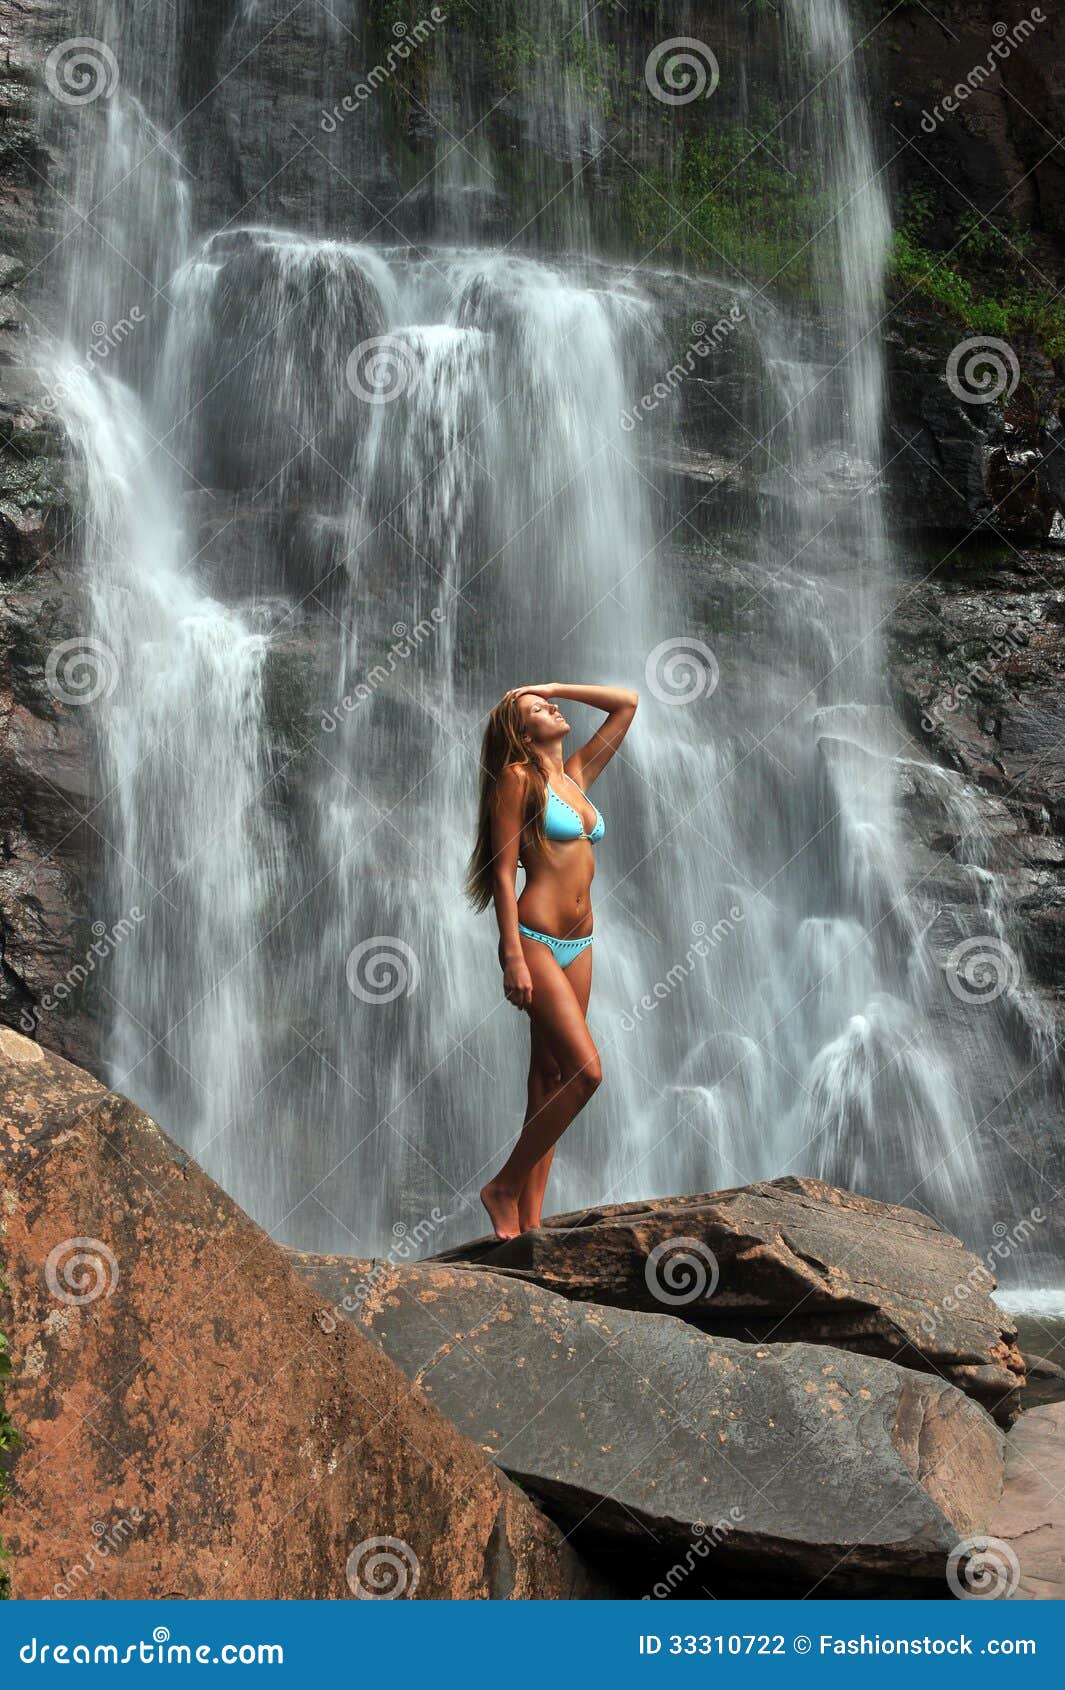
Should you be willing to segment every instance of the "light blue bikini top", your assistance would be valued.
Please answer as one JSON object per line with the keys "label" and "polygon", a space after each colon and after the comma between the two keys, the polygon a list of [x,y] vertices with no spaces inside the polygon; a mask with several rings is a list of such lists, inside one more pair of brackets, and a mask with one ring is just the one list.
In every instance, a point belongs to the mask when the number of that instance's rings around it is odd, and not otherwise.
{"label": "light blue bikini top", "polygon": [[[550,841],[563,842],[586,838],[593,844],[599,841],[605,834],[605,821],[593,803],[596,819],[591,832],[586,834],[580,815],[548,786],[544,819],[545,836]],[[567,773],[566,777],[580,791],[582,790]]]}

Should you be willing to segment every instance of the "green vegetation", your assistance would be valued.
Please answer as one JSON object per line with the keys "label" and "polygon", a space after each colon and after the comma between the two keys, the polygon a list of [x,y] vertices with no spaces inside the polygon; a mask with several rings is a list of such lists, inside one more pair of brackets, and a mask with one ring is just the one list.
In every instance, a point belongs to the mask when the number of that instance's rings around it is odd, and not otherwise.
{"label": "green vegetation", "polygon": [[661,258],[672,256],[701,270],[713,270],[735,280],[738,272],[755,286],[769,283],[788,291],[805,291],[814,285],[815,233],[831,214],[831,198],[817,185],[814,171],[805,163],[792,172],[782,160],[783,139],[773,132],[772,116],[765,110],[753,115],[749,127],[727,126],[682,139],[672,169],[644,170],[623,193],[623,212],[643,251],[656,247]]}
{"label": "green vegetation", "polygon": [[[533,8],[524,0],[440,0],[447,24],[419,42],[413,33],[432,13],[423,0],[370,0],[368,19],[381,59],[395,42],[413,37],[403,75],[390,78],[386,92],[401,116],[397,145],[412,184],[421,179],[425,165],[402,145],[412,97],[427,106],[434,77],[464,78],[472,64],[486,109],[508,90],[519,87],[535,100],[538,80],[550,75],[628,134],[609,163],[612,193],[588,199],[593,228],[607,250],[650,254],[653,262],[674,263],[789,295],[831,297],[835,277],[824,269],[825,243],[816,237],[838,208],[822,180],[821,159],[794,156],[771,100],[755,105],[746,124],[721,122],[718,108],[704,118],[656,103],[621,63],[609,29],[582,30],[580,0],[548,0]],[[941,240],[943,223],[929,194],[917,192],[897,212],[887,280],[895,300],[914,294],[968,330],[1009,339],[1031,334],[1050,357],[1065,355],[1065,296],[1058,300],[1053,281],[1042,279],[1031,235],[1016,228],[991,226],[972,212],[956,223],[941,252],[930,243],[933,227]],[[476,144],[491,151],[498,185],[521,207],[529,187],[527,158],[486,122]],[[569,168],[545,152],[535,169],[535,206],[560,203],[559,220],[570,197]],[[624,11],[620,0],[600,0],[599,17]],[[621,161],[635,151],[641,161],[638,172]]]}
{"label": "green vegetation", "polygon": [[[0,1332],[0,1513],[7,1493],[6,1464],[18,1441],[16,1432],[4,1405],[4,1387],[11,1370],[11,1365],[6,1336]],[[0,1539],[0,1600],[10,1597],[10,1582],[7,1567],[8,1555]],[[0,1293],[5,1288],[0,1279]]]}
{"label": "green vegetation", "polygon": [[[587,96],[608,107],[618,78],[615,50],[586,35],[580,27],[582,9],[577,0],[567,9],[554,0],[539,18],[530,15],[525,0],[440,0],[440,10],[446,14],[448,35],[440,34],[445,46],[460,31],[476,41],[478,62],[502,89],[526,83],[535,66],[572,78]],[[432,17],[428,0],[372,0],[367,18],[382,51]],[[602,0],[599,11],[607,15],[620,9],[621,0]],[[413,73],[415,55],[423,52],[429,61],[433,50],[426,45],[414,49],[408,64]],[[464,42],[458,49],[462,58],[469,52]],[[427,77],[427,65],[418,74]],[[391,89],[395,99],[402,91]]]}
{"label": "green vegetation", "polygon": [[895,230],[891,257],[895,296],[911,291],[934,303],[971,330],[1006,338],[1026,333],[1035,336],[1049,357],[1065,355],[1065,297],[1055,298],[1056,289],[1040,280],[1038,262],[1032,258],[1032,238],[1026,231],[997,229],[973,214],[966,214],[949,249],[939,254],[924,244],[923,239],[934,215],[928,197],[916,193],[907,200]]}

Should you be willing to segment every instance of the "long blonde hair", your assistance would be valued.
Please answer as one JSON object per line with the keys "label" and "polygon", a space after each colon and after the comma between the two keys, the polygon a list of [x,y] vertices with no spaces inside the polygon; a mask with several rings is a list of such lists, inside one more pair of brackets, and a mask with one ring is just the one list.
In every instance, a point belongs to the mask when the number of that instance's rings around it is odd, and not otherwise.
{"label": "long blonde hair", "polygon": [[507,695],[490,713],[483,738],[480,762],[481,771],[476,839],[469,861],[466,880],[467,895],[475,910],[482,911],[492,902],[494,855],[492,829],[497,782],[507,766],[519,765],[528,775],[522,837],[540,844],[544,838],[544,812],[548,781],[543,765],[524,735],[524,723],[520,708],[520,695]]}

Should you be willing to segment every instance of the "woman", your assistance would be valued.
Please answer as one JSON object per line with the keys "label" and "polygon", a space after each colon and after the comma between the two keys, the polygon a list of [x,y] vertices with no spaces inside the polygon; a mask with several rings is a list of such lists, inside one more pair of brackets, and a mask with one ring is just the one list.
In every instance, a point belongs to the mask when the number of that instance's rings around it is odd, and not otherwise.
{"label": "woman", "polygon": [[[592,976],[592,918],[590,900],[595,844],[605,833],[603,818],[585,794],[619,748],[637,709],[638,694],[624,689],[553,683],[512,689],[491,712],[483,741],[478,831],[467,882],[471,902],[481,911],[494,901],[505,998],[529,1015],[531,1044],[526,1113],[520,1138],[502,1169],[480,1192],[497,1237],[505,1240],[540,1224],[544,1194],[556,1142],[601,1084],[599,1056],[585,1021]],[[571,729],[555,701],[561,698],[602,709],[607,717],[586,743],[564,760],[562,742]],[[515,882],[519,862],[526,874],[521,898],[516,897]]]}

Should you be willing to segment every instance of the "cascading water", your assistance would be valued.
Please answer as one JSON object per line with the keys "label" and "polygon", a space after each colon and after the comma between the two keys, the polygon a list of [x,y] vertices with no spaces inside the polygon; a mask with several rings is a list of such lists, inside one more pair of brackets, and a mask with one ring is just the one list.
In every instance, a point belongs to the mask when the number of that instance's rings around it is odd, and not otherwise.
{"label": "cascading water", "polygon": [[114,1010],[111,1063],[129,1089],[163,1114],[180,1076],[185,1102],[177,1117],[194,1151],[216,1168],[223,1183],[240,1183],[245,1159],[241,1147],[244,1106],[261,1084],[264,978],[260,960],[248,956],[249,938],[263,917],[274,852],[273,831],[260,795],[269,780],[262,743],[262,673],[266,642],[241,615],[205,595],[188,568],[191,551],[169,487],[151,472],[152,438],[128,389],[106,376],[89,385],[67,375],[66,425],[85,470],[84,516],[94,561],[89,583],[94,627],[115,664],[98,711],[104,783],[115,813],[110,866],[114,906],[143,920],[144,942],[119,948],[107,989]]}
{"label": "cascading water", "polygon": [[[76,198],[86,211],[73,245],[66,340],[44,373],[59,404],[82,476],[81,537],[101,696],[96,707],[111,905],[124,915],[136,912],[146,942],[119,949],[106,986],[110,1012],[109,1064],[118,1081],[160,1115],[235,1189],[241,1185],[243,1105],[264,1079],[264,960],[248,949],[274,877],[275,833],[262,794],[270,780],[263,734],[262,682],[266,642],[243,612],[208,595],[199,579],[182,496],[188,479],[167,445],[177,419],[155,388],[159,315],[191,241],[186,175],[173,147],[136,94],[121,89],[107,105],[97,145],[81,154]],[[146,70],[140,93],[158,98],[176,64],[177,42],[159,28],[117,18],[105,7],[98,22],[99,38],[119,40]],[[79,355],[92,337],[142,392]]]}
{"label": "cascading water", "polygon": [[[68,340],[75,358],[88,318],[124,309],[129,273],[150,289],[150,321],[109,373],[62,383],[62,408],[85,479],[85,558],[96,636],[114,653],[117,686],[98,708],[113,906],[149,912],[113,977],[112,1077],[180,1137],[265,1226],[303,1247],[371,1253],[411,1224],[439,1245],[479,1227],[469,1203],[518,1130],[523,1089],[525,1029],[501,998],[493,933],[462,904],[484,712],[508,685],[556,678],[636,683],[644,697],[636,729],[595,796],[609,823],[597,881],[593,1025],[610,1081],[560,1149],[552,1197],[557,1208],[742,1182],[794,1170],[925,1204],[961,1226],[978,1191],[966,1102],[927,1021],[940,979],[923,946],[926,915],[907,898],[893,800],[898,764],[880,691],[877,625],[887,554],[877,483],[882,378],[875,329],[888,223],[842,0],[795,0],[795,35],[823,86],[818,144],[837,212],[819,238],[823,315],[839,323],[835,353],[810,353],[803,327],[756,290],[700,282],[701,294],[745,323],[762,363],[763,505],[749,596],[771,631],[769,662],[745,670],[742,640],[707,621],[691,571],[674,570],[668,538],[690,524],[658,467],[664,432],[621,425],[674,357],[667,323],[680,278],[597,262],[573,190],[559,228],[580,257],[430,245],[363,244],[249,222],[194,236],[166,74],[187,18],[123,21],[102,7],[94,28],[122,60],[124,87],[88,153],[77,205],[109,204],[106,239],[91,219],[75,234]],[[595,114],[564,78],[555,124],[578,159],[590,146]],[[258,11],[248,0],[226,37],[236,67]],[[470,204],[476,150],[444,186]],[[551,99],[544,73],[525,99]]]}

